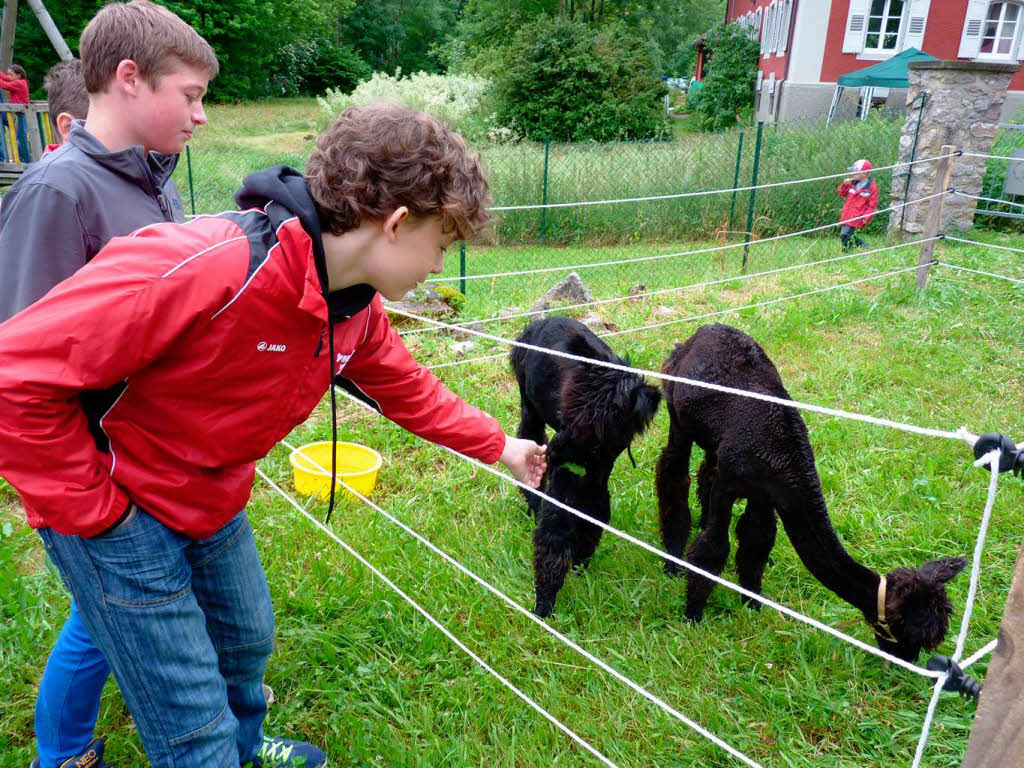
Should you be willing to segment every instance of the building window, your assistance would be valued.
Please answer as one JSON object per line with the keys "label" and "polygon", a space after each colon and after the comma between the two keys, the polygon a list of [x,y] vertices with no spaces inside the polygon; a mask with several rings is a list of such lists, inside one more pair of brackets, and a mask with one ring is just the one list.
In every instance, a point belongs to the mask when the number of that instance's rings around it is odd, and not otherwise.
{"label": "building window", "polygon": [[1020,14],[1020,6],[1015,3],[1004,2],[990,4],[986,18],[984,32],[981,42],[979,55],[988,58],[1013,58]]}
{"label": "building window", "polygon": [[865,51],[883,52],[897,50],[904,7],[904,0],[872,0],[864,46]]}

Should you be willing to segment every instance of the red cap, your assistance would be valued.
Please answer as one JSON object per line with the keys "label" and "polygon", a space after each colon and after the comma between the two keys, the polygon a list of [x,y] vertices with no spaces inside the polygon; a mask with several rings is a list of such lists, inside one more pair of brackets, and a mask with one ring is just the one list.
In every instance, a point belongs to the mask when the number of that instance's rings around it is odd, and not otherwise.
{"label": "red cap", "polygon": [[871,162],[867,158],[857,160],[854,164],[849,167],[847,171],[856,172],[863,172],[870,171],[873,167]]}

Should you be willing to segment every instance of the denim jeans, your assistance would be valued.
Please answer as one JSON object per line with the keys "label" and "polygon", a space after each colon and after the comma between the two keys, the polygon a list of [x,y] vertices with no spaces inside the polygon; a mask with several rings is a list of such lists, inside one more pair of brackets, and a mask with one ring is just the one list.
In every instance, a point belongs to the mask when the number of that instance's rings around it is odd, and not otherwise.
{"label": "denim jeans", "polygon": [[173,531],[137,506],[124,522],[95,538],[59,535],[50,529],[39,529],[47,550],[79,608],[87,631],[110,664],[153,768],[236,768],[253,758],[261,740],[266,707],[261,687],[267,660],[273,646],[274,619],[266,580],[246,514],[241,512],[208,540],[194,540]]}
{"label": "denim jeans", "polygon": [[92,739],[102,692],[110,670],[103,655],[94,644],[86,630],[76,603],[73,599],[70,614],[48,659],[42,678],[35,713],[35,728],[40,768],[57,768],[66,760],[82,753]]}

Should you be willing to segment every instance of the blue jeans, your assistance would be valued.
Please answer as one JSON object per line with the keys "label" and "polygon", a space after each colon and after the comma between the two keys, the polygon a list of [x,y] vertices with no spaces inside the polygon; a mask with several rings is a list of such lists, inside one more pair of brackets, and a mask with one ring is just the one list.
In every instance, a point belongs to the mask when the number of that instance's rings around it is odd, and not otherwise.
{"label": "blue jeans", "polygon": [[35,727],[40,768],[58,768],[64,761],[83,752],[92,739],[102,692],[109,670],[105,658],[92,641],[84,625],[76,603],[72,599],[71,612],[49,657],[42,677],[35,713]]}
{"label": "blue jeans", "polygon": [[244,510],[208,540],[194,540],[173,531],[136,506],[130,515],[112,530],[93,538],[60,535],[49,529],[39,529],[46,548],[77,604],[87,631],[110,664],[153,768],[236,768],[253,758],[261,740],[266,707],[261,686],[267,661],[273,646],[274,622],[269,590]]}

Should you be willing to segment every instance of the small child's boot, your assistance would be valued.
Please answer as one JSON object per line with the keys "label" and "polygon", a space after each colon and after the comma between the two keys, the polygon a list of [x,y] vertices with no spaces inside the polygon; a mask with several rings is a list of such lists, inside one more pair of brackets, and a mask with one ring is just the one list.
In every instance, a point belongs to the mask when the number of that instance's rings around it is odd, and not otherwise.
{"label": "small child's boot", "polygon": [[243,768],[323,768],[327,762],[325,752],[308,743],[264,736],[255,758]]}

